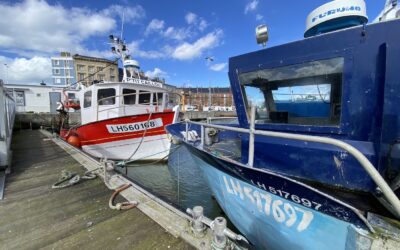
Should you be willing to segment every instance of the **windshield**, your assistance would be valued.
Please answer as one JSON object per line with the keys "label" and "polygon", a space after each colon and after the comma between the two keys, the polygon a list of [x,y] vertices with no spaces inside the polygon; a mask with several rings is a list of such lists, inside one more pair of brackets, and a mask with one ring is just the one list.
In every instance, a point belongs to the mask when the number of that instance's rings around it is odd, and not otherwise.
{"label": "windshield", "polygon": [[305,63],[276,68],[254,71],[241,74],[239,77],[248,116],[251,105],[256,105],[256,123],[282,123],[306,125],[338,125],[340,121],[341,105],[341,96],[343,64],[343,58],[333,58],[333,59],[309,62]]}

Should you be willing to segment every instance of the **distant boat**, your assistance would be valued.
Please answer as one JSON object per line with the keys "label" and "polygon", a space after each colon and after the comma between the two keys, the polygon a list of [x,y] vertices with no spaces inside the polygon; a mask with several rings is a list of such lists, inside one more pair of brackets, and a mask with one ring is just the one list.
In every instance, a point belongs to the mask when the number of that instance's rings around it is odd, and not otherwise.
{"label": "distant boat", "polygon": [[164,127],[178,120],[179,106],[172,107],[169,98],[172,94],[165,88],[163,82],[149,79],[140,72],[139,63],[126,54],[126,46],[120,39],[111,36],[111,41],[114,45],[112,51],[121,56],[123,63],[123,82],[100,82],[94,83],[89,86],[81,86],[79,103],[73,100],[68,101],[60,107],[61,115],[65,109],[73,108],[81,110],[81,125],[67,128],[63,124],[60,136],[66,140],[94,157],[118,160],[147,160],[162,159],[168,157],[170,146],[170,141]]}
{"label": "distant boat", "polygon": [[[400,57],[400,19],[366,25],[365,4],[363,0],[336,0],[322,6],[309,15],[310,26],[306,34],[312,36],[306,39],[229,58],[229,73],[239,124],[223,125],[192,122],[188,121],[167,126],[167,130],[189,150],[194,160],[201,169],[216,199],[237,229],[253,244],[261,249],[400,249],[400,111],[400,72],[398,68]],[[257,37],[264,45],[269,34],[264,33]],[[347,28],[325,34],[321,31],[333,31],[334,27]],[[325,27],[314,26],[316,21]]]}

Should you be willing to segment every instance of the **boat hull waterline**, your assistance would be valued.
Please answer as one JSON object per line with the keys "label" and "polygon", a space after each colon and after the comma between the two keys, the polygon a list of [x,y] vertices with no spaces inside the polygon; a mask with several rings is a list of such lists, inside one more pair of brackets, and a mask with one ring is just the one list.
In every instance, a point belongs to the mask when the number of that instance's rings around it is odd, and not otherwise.
{"label": "boat hull waterline", "polygon": [[166,158],[168,156],[170,147],[170,141],[164,128],[167,125],[172,123],[174,118],[174,112],[160,112],[155,113],[121,117],[94,122],[77,127],[74,131],[77,134],[82,150],[95,157],[100,158],[104,158],[116,160],[153,160]]}

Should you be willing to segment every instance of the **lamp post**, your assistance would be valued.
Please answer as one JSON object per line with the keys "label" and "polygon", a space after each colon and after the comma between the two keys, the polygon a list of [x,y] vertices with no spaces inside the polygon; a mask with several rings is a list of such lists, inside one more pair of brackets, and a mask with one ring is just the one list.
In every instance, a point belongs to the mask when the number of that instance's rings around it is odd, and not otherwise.
{"label": "lamp post", "polygon": [[[211,92],[210,79],[209,80],[209,87],[208,102],[208,110],[209,112],[212,104],[211,96]],[[208,63],[215,61],[213,60],[215,59],[211,56],[207,56],[206,58],[205,56],[205,59],[207,62]]]}

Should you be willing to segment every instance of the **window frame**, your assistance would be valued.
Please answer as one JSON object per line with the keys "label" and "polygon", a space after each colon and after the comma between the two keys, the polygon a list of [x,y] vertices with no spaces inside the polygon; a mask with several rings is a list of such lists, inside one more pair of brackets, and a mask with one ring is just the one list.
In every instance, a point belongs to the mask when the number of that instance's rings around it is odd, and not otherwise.
{"label": "window frame", "polygon": [[78,81],[83,81],[85,79],[86,75],[85,73],[78,73]]}
{"label": "window frame", "polygon": [[[124,88],[122,90],[123,99],[122,97],[122,104],[125,105],[136,105],[138,101],[137,95],[138,91],[136,89]],[[132,98],[133,96],[134,100],[134,103],[132,104],[127,104],[125,103],[125,99],[126,97],[130,97]],[[133,92],[131,93],[124,93],[125,90],[134,91],[134,94]],[[126,94],[133,94],[128,96],[123,96]]]}
{"label": "window frame", "polygon": [[[92,107],[92,99],[93,101],[92,94],[92,90],[87,90],[89,91],[84,92],[83,99],[83,108],[88,108]],[[90,101],[88,106],[87,104],[86,95],[89,94],[87,93],[91,93],[87,96],[90,96]]]}
{"label": "window frame", "polygon": [[[145,90],[139,90],[138,95],[138,97],[137,104],[142,105],[150,106],[152,103],[152,92]],[[149,95],[149,99],[148,103],[141,103],[141,97],[142,97],[147,94]]]}
{"label": "window frame", "polygon": [[289,57],[284,60],[277,60],[260,63],[259,61],[240,65],[231,65],[235,68],[233,82],[232,91],[240,94],[235,97],[237,104],[236,110],[237,110],[240,125],[249,127],[250,121],[250,110],[246,110],[244,95],[240,86],[239,75],[253,71],[282,67],[315,61],[332,59],[339,57],[343,57],[344,61],[343,63],[342,82],[341,103],[342,107],[340,115],[340,123],[336,126],[305,125],[291,124],[277,124],[271,123],[259,124],[255,124],[256,129],[276,131],[284,131],[314,133],[318,134],[322,133],[333,134],[345,134],[350,133],[350,128],[348,124],[350,116],[343,106],[349,99],[349,93],[347,90],[348,86],[351,82],[353,71],[353,54],[354,52],[352,48],[347,48],[347,49],[331,51],[326,51],[306,56]]}
{"label": "window frame", "polygon": [[[21,90],[14,90],[15,96],[15,102],[16,106],[26,106],[26,102],[25,91]],[[21,94],[22,92],[22,96],[18,96],[18,94]],[[22,101],[22,102],[19,101],[23,100]]]}
{"label": "window frame", "polygon": [[[99,88],[101,89],[97,89],[97,105],[100,106],[106,106],[115,105],[116,103],[116,93],[117,93],[115,88]],[[106,91],[108,90],[112,90],[114,93],[112,95],[105,97],[99,98],[99,95],[101,91]],[[110,104],[105,104],[102,102],[106,100],[112,100],[112,103]],[[107,98],[109,98],[104,100],[101,99]],[[102,100],[101,103],[98,101],[101,100]],[[111,98],[112,97],[114,98]]]}
{"label": "window frame", "polygon": [[[258,100],[264,99],[256,105],[256,123],[261,124],[270,124],[311,126],[336,127],[340,125],[341,113],[338,115],[334,112],[337,105],[342,103],[342,99],[344,64],[344,57],[335,57],[329,59],[315,60],[283,66],[250,71],[239,75],[239,82],[246,110],[247,112],[251,107],[249,105],[256,95]],[[319,86],[323,87],[325,85],[329,86],[329,106],[324,105],[325,102],[320,95],[321,100],[316,102],[303,100],[291,101],[285,101],[281,104],[276,96],[278,92],[288,88],[297,89],[301,93],[293,93],[294,97],[304,96],[301,92],[308,88],[315,87],[321,95]],[[325,77],[321,74],[314,74],[308,71],[313,71],[321,65],[328,68],[328,70],[333,68],[333,71],[325,73]],[[310,113],[296,116],[295,113],[300,113],[299,106],[302,106]],[[314,115],[317,106],[320,106],[320,110],[316,111],[317,115],[311,116],[312,112],[308,109],[314,109]],[[286,109],[293,105],[293,109],[283,110],[277,106],[286,105]],[[241,82],[242,75],[246,79],[246,82]],[[263,82],[262,77],[265,76],[268,82]],[[325,109],[327,112],[326,116],[321,116]],[[257,76],[261,77],[258,84],[256,80]],[[297,73],[305,70],[305,73]],[[254,90],[258,94],[252,93]],[[265,108],[267,112],[262,111]],[[247,114],[249,120],[250,114]]]}

